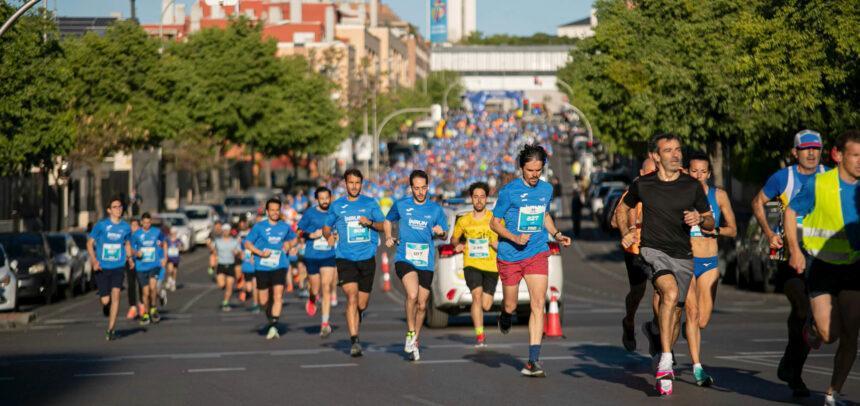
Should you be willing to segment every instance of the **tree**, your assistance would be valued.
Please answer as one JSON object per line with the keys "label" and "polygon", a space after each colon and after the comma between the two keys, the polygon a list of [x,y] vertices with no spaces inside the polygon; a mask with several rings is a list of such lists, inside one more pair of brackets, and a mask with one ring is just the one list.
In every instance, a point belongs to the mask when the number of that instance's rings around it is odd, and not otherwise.
{"label": "tree", "polygon": [[579,42],[579,38],[561,37],[543,33],[536,33],[530,36],[518,36],[503,34],[497,34],[485,37],[481,31],[475,31],[460,40],[459,45],[484,45],[488,46],[509,45],[513,46],[532,45],[574,45]]}

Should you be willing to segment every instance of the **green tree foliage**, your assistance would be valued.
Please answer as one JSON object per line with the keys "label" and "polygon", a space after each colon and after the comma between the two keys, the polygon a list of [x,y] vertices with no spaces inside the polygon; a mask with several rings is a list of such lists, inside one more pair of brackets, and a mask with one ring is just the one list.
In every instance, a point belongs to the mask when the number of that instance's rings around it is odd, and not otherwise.
{"label": "green tree foliage", "polygon": [[[0,39],[0,117],[0,174],[11,175],[27,171],[33,166],[51,165],[54,156],[65,154],[72,148],[74,141],[72,118],[68,112],[69,94],[66,89],[69,79],[69,71],[62,65],[63,51],[59,44],[56,28],[44,10],[40,9],[23,17],[5,34]],[[0,1],[0,21],[6,21],[14,11],[12,7]]]}
{"label": "green tree foliage", "polygon": [[536,33],[530,36],[516,36],[504,34],[497,34],[485,37],[481,31],[475,31],[468,36],[463,38],[459,43],[461,45],[486,45],[490,46],[507,45],[573,45],[579,42],[579,38],[560,37],[543,33]]}

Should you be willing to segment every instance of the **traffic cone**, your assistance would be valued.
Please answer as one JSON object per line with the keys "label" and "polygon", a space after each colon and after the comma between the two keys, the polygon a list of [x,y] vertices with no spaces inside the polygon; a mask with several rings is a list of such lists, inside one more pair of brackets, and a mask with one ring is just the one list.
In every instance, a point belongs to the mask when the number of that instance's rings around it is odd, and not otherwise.
{"label": "traffic cone", "polygon": [[556,294],[552,294],[548,312],[545,316],[544,327],[544,335],[547,337],[563,337],[558,304]]}
{"label": "traffic cone", "polygon": [[390,269],[388,255],[386,252],[382,252],[382,262],[381,267],[383,274],[383,292],[387,292],[391,290],[390,274]]}

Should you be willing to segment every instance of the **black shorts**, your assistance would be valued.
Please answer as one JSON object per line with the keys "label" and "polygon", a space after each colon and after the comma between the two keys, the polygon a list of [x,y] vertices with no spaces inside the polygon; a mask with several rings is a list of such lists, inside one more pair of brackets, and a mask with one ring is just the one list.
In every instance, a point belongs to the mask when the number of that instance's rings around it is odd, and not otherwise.
{"label": "black shorts", "polygon": [[624,257],[627,273],[629,284],[631,286],[635,286],[646,283],[651,274],[650,267],[640,255],[627,252],[625,252]]}
{"label": "black shorts", "polygon": [[112,269],[104,269],[98,272],[94,271],[94,273],[98,290],[98,295],[101,297],[109,296],[112,289],[122,289],[126,268],[125,266],[120,268]]}
{"label": "black shorts", "polygon": [[[777,261],[777,268],[772,277],[773,283],[776,289],[783,290],[786,282],[795,279],[805,283],[805,274],[798,274],[796,270],[789,265],[788,261]],[[807,256],[807,269],[809,266],[809,261],[812,259]]]}
{"label": "black shorts", "polygon": [[307,258],[305,257],[303,261],[306,267],[306,271],[308,275],[316,275],[320,273],[321,268],[326,267],[336,267],[336,262],[334,258],[319,259]]}
{"label": "black shorts", "polygon": [[405,275],[411,272],[416,272],[418,278],[419,286],[430,291],[434,274],[434,272],[416,269],[410,262],[399,261],[395,263],[395,274],[402,280]]}
{"label": "black shorts", "polygon": [[372,291],[373,284],[376,267],[376,261],[374,256],[368,259],[360,261],[352,261],[344,259],[336,259],[336,265],[339,280],[338,285],[342,286],[348,283],[357,283],[359,291],[369,293]]}
{"label": "black shorts", "polygon": [[217,274],[222,274],[229,277],[235,277],[235,265],[233,264],[220,264],[220,262],[217,266]]}
{"label": "black shorts", "polygon": [[836,296],[843,290],[860,291],[860,270],[857,269],[860,264],[842,265],[829,264],[815,259],[811,259],[812,263],[808,265],[806,275],[807,290],[811,299],[824,294],[828,294]]}
{"label": "black shorts", "polygon": [[258,270],[254,273],[257,285],[257,288],[261,290],[268,289],[273,286],[278,285],[285,286],[287,270],[285,269],[277,269],[279,270],[265,271],[260,271]]}
{"label": "black shorts", "polygon": [[144,271],[136,271],[136,276],[139,283],[141,287],[147,287],[149,284],[149,280],[153,278],[157,279],[160,272],[160,268],[157,268]]}
{"label": "black shorts", "polygon": [[464,267],[464,276],[466,284],[470,291],[481,287],[484,293],[494,295],[499,280],[499,276],[498,272],[493,272],[485,271],[472,267]]}

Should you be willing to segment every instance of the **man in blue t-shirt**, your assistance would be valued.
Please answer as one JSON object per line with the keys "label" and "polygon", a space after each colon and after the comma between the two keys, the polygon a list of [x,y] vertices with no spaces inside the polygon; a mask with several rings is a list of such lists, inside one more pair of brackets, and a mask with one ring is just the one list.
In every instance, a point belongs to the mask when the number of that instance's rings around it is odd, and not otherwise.
{"label": "man in blue t-shirt", "polygon": [[[778,200],[779,208],[783,213],[800,191],[803,185],[818,173],[823,173],[827,168],[820,164],[823,144],[820,133],[810,130],[803,130],[794,135],[794,147],[791,152],[797,163],[782,169],[773,174],[752,202],[753,213],[767,240],[774,258],[785,257],[777,254],[783,251],[782,225],[769,225],[767,218],[766,205],[773,200]],[[808,346],[803,342],[802,330],[809,312],[809,303],[806,293],[806,284],[804,278],[796,273],[784,259],[777,263],[777,271],[773,281],[777,288],[781,288],[791,304],[791,311],[788,320],[788,343],[778,369],[778,377],[787,383],[793,391],[795,397],[809,397],[809,391],[802,379],[802,372],[809,350]]]}
{"label": "man in blue t-shirt", "polygon": [[167,260],[167,249],[165,239],[159,228],[152,228],[151,215],[147,212],[141,216],[142,227],[132,235],[131,244],[135,260],[136,277],[142,289],[142,298],[145,311],[141,316],[140,325],[148,325],[151,321],[156,323],[161,320],[156,307],[157,287],[157,279],[162,268],[166,266]]}
{"label": "man in blue t-shirt", "polygon": [[[860,211],[860,131],[849,131],[841,134],[836,143],[838,168],[809,179],[800,192],[791,202],[785,214],[786,231],[786,244],[790,250],[790,265],[800,275],[804,274],[815,327],[805,326],[803,335],[808,344],[816,350],[823,342],[828,343],[839,342],[834,361],[835,366],[830,384],[825,393],[825,404],[837,404],[835,396],[841,391],[856,358],[858,339],[860,331]],[[789,220],[803,216],[803,237],[799,234],[797,225]],[[809,332],[815,332],[815,338]]]}
{"label": "man in blue t-shirt", "polygon": [[287,254],[292,246],[297,243],[297,236],[287,224],[281,220],[280,212],[281,206],[280,200],[273,198],[267,201],[265,206],[267,219],[259,222],[254,225],[245,240],[245,249],[249,250],[254,256],[253,261],[260,306],[266,309],[268,321],[266,339],[279,338],[279,333],[277,324],[281,313],[283,302],[283,294],[287,271],[289,265]]}
{"label": "man in blue t-shirt", "polygon": [[358,335],[361,316],[368,304],[376,267],[375,257],[378,245],[378,232],[382,231],[384,218],[380,208],[376,201],[366,196],[361,195],[363,176],[359,170],[353,168],[347,170],[344,174],[347,196],[338,199],[332,203],[323,231],[323,235],[331,246],[335,246],[335,232],[337,236],[337,243],[335,251],[337,273],[341,287],[348,300],[346,314],[351,343],[350,356],[357,357],[363,355]]}
{"label": "man in blue t-shirt", "polygon": [[[433,277],[435,253],[433,239],[445,239],[448,230],[447,219],[443,210],[436,202],[427,200],[429,177],[423,170],[415,170],[409,175],[409,180],[412,196],[403,198],[395,202],[388,213],[384,225],[387,248],[397,247],[395,258],[395,268],[397,276],[401,279],[407,296],[405,305],[407,328],[404,351],[411,354],[414,361],[420,360],[418,341],[420,330],[424,320]],[[397,222],[399,240],[392,235],[392,222]]]}
{"label": "man in blue t-shirt", "polygon": [[123,283],[126,264],[133,269],[132,253],[130,241],[131,237],[131,229],[128,223],[121,219],[124,209],[121,198],[115,197],[110,200],[107,210],[108,217],[98,222],[90,232],[87,244],[87,249],[93,270],[95,274],[98,292],[105,316],[109,316],[108,327],[106,334],[106,340],[111,341],[116,339],[115,326],[119,305],[119,298]]}
{"label": "man in blue t-shirt", "polygon": [[560,232],[548,212],[553,196],[553,187],[540,179],[548,157],[544,148],[538,145],[526,144],[519,153],[518,162],[523,176],[513,180],[499,190],[497,202],[493,210],[492,231],[499,235],[497,260],[499,275],[503,285],[504,305],[498,320],[500,331],[507,335],[511,326],[511,314],[516,310],[519,283],[524,278],[530,294],[531,316],[529,320],[529,361],[521,371],[523,375],[544,378],[545,374],[539,362],[540,347],[542,338],[546,296],[548,284],[548,235],[567,248],[571,243],[571,239]]}
{"label": "man in blue t-shirt", "polygon": [[334,249],[323,236],[323,231],[329,212],[331,201],[331,190],[326,187],[320,187],[315,190],[314,195],[317,205],[306,210],[299,221],[297,234],[305,241],[304,253],[303,257],[310,285],[310,293],[305,307],[309,316],[313,316],[316,312],[318,299],[321,295],[322,304],[320,336],[326,338],[331,332],[329,319],[331,304],[331,294],[335,285],[335,278],[336,266]]}

